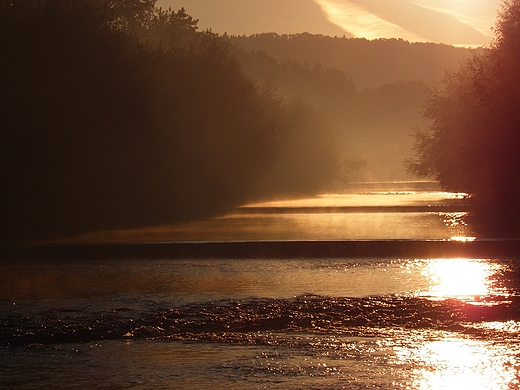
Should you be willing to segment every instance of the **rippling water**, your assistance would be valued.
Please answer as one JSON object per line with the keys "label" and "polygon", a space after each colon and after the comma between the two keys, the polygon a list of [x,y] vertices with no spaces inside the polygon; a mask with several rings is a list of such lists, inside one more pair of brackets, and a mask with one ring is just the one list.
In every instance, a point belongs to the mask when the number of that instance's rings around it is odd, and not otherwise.
{"label": "rippling water", "polygon": [[456,388],[471,383],[471,389],[509,389],[520,385],[520,324],[519,267],[515,259],[294,259],[290,260],[186,260],[48,262],[35,264],[12,263],[3,265],[0,316],[0,387],[5,388],[189,388],[355,388],[414,388],[421,389]]}
{"label": "rippling water", "polygon": [[[299,258],[275,259],[223,259],[69,260],[4,260],[0,265],[0,389],[66,388],[87,389],[213,388],[218,389],[368,389],[514,389],[520,387],[520,264],[518,258]],[[284,229],[256,224],[258,218],[301,218],[309,236],[321,238],[328,234],[344,237],[357,229],[344,221],[356,214],[358,219],[378,217],[371,209],[344,209],[358,201],[366,208],[367,199],[377,204],[390,226],[383,224],[385,231],[371,232],[372,237],[407,230],[396,225],[396,211],[409,221],[415,220],[414,212],[424,216],[425,211],[395,209],[396,197],[408,208],[419,198],[421,207],[450,206],[449,213],[459,213],[457,195],[427,192],[411,193],[405,192],[363,192],[360,198],[345,194],[326,206],[332,197],[307,202],[252,205],[227,217],[200,223],[198,229],[184,231],[178,226],[134,232],[135,237],[163,237],[166,233],[195,239],[195,232],[214,239],[233,233],[231,227],[243,226],[232,237],[258,237],[270,230],[278,240]],[[428,236],[434,232],[445,239],[454,235],[469,236],[472,228],[459,219],[454,222],[440,211],[428,212],[430,230],[414,233]],[[337,225],[315,224],[319,214],[331,220],[339,213]],[[315,207],[340,207],[335,212]],[[293,239],[298,231],[285,232]],[[313,231],[312,227],[322,226],[324,230]],[[247,222],[255,219],[255,228]],[[304,212],[299,207],[314,208]]]}

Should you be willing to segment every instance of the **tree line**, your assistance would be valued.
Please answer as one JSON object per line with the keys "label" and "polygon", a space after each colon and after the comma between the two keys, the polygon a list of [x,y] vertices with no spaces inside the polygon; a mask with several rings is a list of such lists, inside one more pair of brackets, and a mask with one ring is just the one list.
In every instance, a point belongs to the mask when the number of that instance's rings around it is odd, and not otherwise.
{"label": "tree line", "polygon": [[[317,128],[324,126],[315,110],[301,102],[285,102],[269,85],[259,86],[245,74],[229,43],[210,31],[198,31],[197,22],[182,9],[177,12],[156,7],[155,0],[0,0],[0,99],[1,157],[0,184],[2,188],[1,242],[15,242],[56,238],[96,230],[148,226],[206,217],[222,213],[239,204],[284,190],[283,175],[265,178],[301,124]],[[321,184],[319,180],[300,191],[311,191]],[[322,156],[334,166],[334,156],[328,152]]]}
{"label": "tree line", "polygon": [[321,63],[324,69],[329,68],[335,68],[347,75],[358,89],[375,88],[400,81],[411,81],[420,80],[430,83],[444,76],[444,70],[457,66],[459,62],[471,58],[474,52],[478,53],[482,49],[471,49],[442,44],[410,42],[402,39],[382,39],[368,40],[363,38],[335,37],[307,33],[291,34],[262,33],[248,36],[227,36],[230,42],[240,47],[247,53],[258,51],[263,51],[277,60],[287,58],[298,62],[303,65]]}
{"label": "tree line", "polygon": [[514,228],[518,235],[518,214],[520,183],[520,111],[518,107],[520,100],[520,0],[505,0],[496,20],[494,41],[485,51],[464,62],[461,66],[448,72],[443,79],[431,87],[423,108],[423,114],[429,124],[415,132],[415,157],[405,162],[408,170],[417,176],[435,178],[445,189],[470,193],[480,209],[479,219],[494,219],[505,228]]}
{"label": "tree line", "polygon": [[[155,0],[0,0],[0,124],[2,205],[1,218],[2,243],[57,238],[95,230],[141,227],[205,218],[226,212],[239,204],[273,197],[313,195],[368,169],[376,174],[354,176],[363,179],[401,178],[403,157],[411,153],[410,127],[428,121],[434,125],[415,134],[417,159],[407,159],[408,172],[438,179],[445,187],[482,194],[489,199],[500,183],[509,182],[512,189],[515,181],[498,168],[514,162],[514,141],[498,163],[496,157],[504,140],[515,141],[512,129],[491,142],[487,128],[493,124],[514,125],[507,111],[498,111],[497,101],[514,112],[514,103],[504,97],[496,101],[494,93],[500,89],[493,75],[495,71],[509,78],[500,85],[505,88],[515,74],[509,56],[492,54],[505,51],[500,32],[494,46],[469,60],[461,70],[453,71],[430,92],[422,119],[417,111],[427,85],[435,75],[473,53],[469,50],[429,44],[413,44],[400,40],[360,40],[309,35],[283,36],[268,33],[250,37],[228,37],[197,29],[197,21],[184,10],[158,9]],[[488,165],[479,174],[473,169],[486,152]],[[488,141],[490,147],[485,151],[476,149]],[[478,178],[486,178],[485,185],[478,186]],[[381,61],[369,61],[377,52]],[[497,64],[509,63],[505,70]]]}
{"label": "tree line", "polygon": [[[411,128],[422,123],[419,108],[427,88],[427,83],[422,80],[399,80],[373,88],[358,88],[351,77],[335,66],[325,67],[319,62],[313,64],[285,57],[276,58],[263,50],[255,50],[248,52],[240,46],[236,46],[237,54],[244,71],[259,84],[268,83],[287,99],[298,99],[306,101],[320,112],[328,124],[328,129],[320,130],[323,137],[333,138],[336,145],[335,153],[338,157],[340,168],[335,177],[329,184],[329,189],[342,190],[346,181],[397,180],[409,179],[402,164],[403,158],[412,156],[412,147]],[[352,170],[355,165],[358,169]]]}

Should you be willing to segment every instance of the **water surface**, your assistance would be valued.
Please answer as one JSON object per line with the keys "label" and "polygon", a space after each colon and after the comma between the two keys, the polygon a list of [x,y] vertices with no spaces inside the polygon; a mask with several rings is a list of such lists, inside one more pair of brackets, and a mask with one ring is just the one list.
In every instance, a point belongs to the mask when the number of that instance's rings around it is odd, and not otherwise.
{"label": "water surface", "polygon": [[442,192],[432,182],[398,182],[396,183],[352,183],[350,189],[342,193],[330,193],[316,197],[248,204],[238,208],[226,215],[203,220],[148,228],[105,232],[98,232],[70,238],[66,242],[130,242],[213,241],[233,241],[336,240],[427,239],[449,239],[453,237],[476,236],[466,221],[469,208],[465,194]]}
{"label": "water surface", "polygon": [[[61,255],[54,259],[2,258],[0,292],[0,388],[13,389],[51,388],[56,389],[201,389],[367,389],[514,389],[520,387],[520,258],[514,254],[508,257],[460,258],[405,257],[351,257],[219,258],[210,255],[202,259],[174,258],[133,259],[87,258],[80,260]],[[98,232],[66,240],[70,242],[282,241],[293,242],[331,240],[398,240],[471,240],[477,235],[466,219],[470,212],[464,194],[444,193],[426,183],[363,184],[341,194],[328,194],[315,198],[244,205],[227,215],[202,221],[127,231]]]}
{"label": "water surface", "polygon": [[517,259],[352,259],[222,260],[184,260],[47,262],[36,264],[11,263],[2,265],[3,276],[14,282],[3,284],[0,292],[1,314],[0,385],[4,388],[31,388],[35,385],[52,388],[247,388],[413,388],[421,389],[460,388],[461,383],[471,383],[473,388],[509,389],[519,385],[520,355],[520,327],[519,272]]}

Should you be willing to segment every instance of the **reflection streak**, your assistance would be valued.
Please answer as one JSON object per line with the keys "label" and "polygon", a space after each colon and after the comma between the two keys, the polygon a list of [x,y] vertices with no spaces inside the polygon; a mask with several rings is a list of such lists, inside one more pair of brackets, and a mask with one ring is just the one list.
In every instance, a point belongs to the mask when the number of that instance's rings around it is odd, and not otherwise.
{"label": "reflection streak", "polygon": [[426,266],[423,270],[423,275],[429,279],[430,286],[428,291],[421,293],[422,296],[428,296],[440,299],[449,298],[470,299],[490,295],[491,291],[490,277],[496,272],[496,266],[488,262],[472,259],[435,259],[428,262]]}
{"label": "reflection streak", "polygon": [[430,389],[509,389],[518,384],[517,370],[518,370],[516,359],[510,356],[504,356],[503,351],[499,352],[491,343],[477,340],[451,338],[421,343],[416,350],[410,349],[399,355],[407,364],[412,363],[415,367],[413,388],[424,390]]}
{"label": "reflection streak", "polygon": [[[409,344],[395,349],[396,357],[400,364],[413,367],[413,375],[412,388],[424,390],[429,389],[505,389],[517,388],[520,383],[519,379],[520,363],[514,353],[507,353],[509,340],[497,340],[493,342],[488,340],[472,339],[463,334],[448,333],[443,335],[436,335],[416,334]],[[478,303],[480,298],[497,296],[500,292],[492,286],[492,277],[501,270],[499,264],[477,259],[433,259],[424,261],[417,261],[422,275],[429,281],[429,287],[419,295],[439,300],[453,298]],[[480,326],[486,328],[514,332],[518,331],[518,322],[512,321],[508,323],[485,323]]]}

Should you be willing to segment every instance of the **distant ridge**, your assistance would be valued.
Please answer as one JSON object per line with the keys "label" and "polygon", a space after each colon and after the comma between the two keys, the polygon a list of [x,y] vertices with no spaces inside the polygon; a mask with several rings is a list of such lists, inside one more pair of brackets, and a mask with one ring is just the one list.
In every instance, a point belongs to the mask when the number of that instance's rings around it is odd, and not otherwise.
{"label": "distant ridge", "polygon": [[420,80],[429,83],[444,76],[444,69],[455,67],[463,60],[471,58],[476,49],[463,48],[444,44],[426,43],[411,43],[402,39],[385,39],[369,40],[361,38],[335,37],[305,33],[288,35],[281,35],[274,33],[265,33],[248,36],[233,36],[229,37],[230,42],[239,46],[247,52],[254,51],[264,51],[269,55],[277,59],[286,58],[292,59],[302,63],[308,63],[312,66],[319,62],[323,67],[335,67],[344,72],[347,77],[352,79],[358,89],[371,88],[399,81]]}

